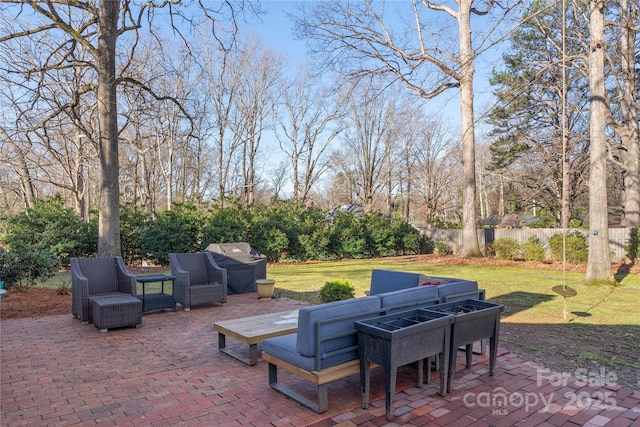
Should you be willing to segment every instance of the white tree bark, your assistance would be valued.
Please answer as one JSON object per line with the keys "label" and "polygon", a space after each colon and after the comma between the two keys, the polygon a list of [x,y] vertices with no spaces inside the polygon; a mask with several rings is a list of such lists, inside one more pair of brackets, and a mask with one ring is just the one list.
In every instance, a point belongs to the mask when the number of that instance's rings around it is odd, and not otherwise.
{"label": "white tree bark", "polygon": [[590,160],[589,195],[589,219],[591,231],[589,242],[589,249],[586,282],[613,282],[609,244],[607,189],[607,172],[606,125],[608,105],[605,88],[604,73],[605,46],[604,37],[604,0],[590,0],[590,44],[589,67],[590,93],[590,145],[591,149]]}

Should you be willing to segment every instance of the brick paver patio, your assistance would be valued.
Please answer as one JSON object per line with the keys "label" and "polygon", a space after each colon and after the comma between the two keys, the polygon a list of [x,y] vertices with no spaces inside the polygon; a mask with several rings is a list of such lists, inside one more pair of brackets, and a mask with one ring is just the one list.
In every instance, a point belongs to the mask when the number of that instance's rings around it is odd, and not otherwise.
{"label": "brick paver patio", "polygon": [[[438,395],[437,381],[422,388],[415,387],[413,367],[400,368],[395,403],[395,419],[390,424],[385,417],[382,369],[372,370],[372,405],[366,410],[361,409],[358,374],[329,385],[329,411],[318,415],[268,387],[267,365],[263,360],[250,367],[219,352],[212,324],[216,321],[299,308],[301,303],[283,298],[266,301],[257,299],[256,294],[230,296],[227,306],[212,305],[195,307],[189,312],[151,313],[143,316],[143,326],[138,329],[115,329],[101,335],[93,325],[83,325],[71,315],[0,321],[0,397],[1,426],[110,426],[114,425],[189,426],[379,426],[383,425],[436,426],[640,426],[640,393],[590,376],[590,385],[575,377],[546,371],[505,351],[500,351],[495,376],[489,378],[486,356],[474,356],[474,366],[467,370],[459,363],[453,392],[444,398]],[[303,381],[282,372],[280,378],[302,392],[313,393],[314,389]],[[237,351],[246,347],[237,344]]]}

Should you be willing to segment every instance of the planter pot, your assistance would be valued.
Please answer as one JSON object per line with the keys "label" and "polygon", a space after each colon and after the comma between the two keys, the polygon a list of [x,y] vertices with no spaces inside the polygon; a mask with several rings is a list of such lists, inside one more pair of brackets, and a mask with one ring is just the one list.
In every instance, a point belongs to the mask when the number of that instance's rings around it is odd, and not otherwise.
{"label": "planter pot", "polygon": [[269,299],[273,298],[275,289],[275,280],[271,279],[257,279],[256,282],[258,294],[261,299]]}

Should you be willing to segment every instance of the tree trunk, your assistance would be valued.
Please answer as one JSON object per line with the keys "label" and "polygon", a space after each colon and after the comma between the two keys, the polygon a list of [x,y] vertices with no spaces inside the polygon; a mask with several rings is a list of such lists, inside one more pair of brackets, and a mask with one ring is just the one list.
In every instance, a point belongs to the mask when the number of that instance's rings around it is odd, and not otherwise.
{"label": "tree trunk", "polygon": [[475,173],[475,151],[473,91],[474,68],[470,21],[471,5],[471,0],[466,0],[460,3],[459,17],[458,21],[459,25],[460,57],[461,64],[460,99],[462,137],[463,153],[463,232],[461,249],[459,256],[468,257],[482,256],[479,245],[477,234],[476,194]]}
{"label": "tree trunk", "polygon": [[589,241],[589,249],[586,282],[612,282],[611,257],[609,247],[607,185],[607,177],[606,124],[607,110],[604,77],[604,17],[603,12],[604,0],[590,0],[590,45],[589,68],[590,92],[590,145],[591,151],[590,160],[589,197],[589,218],[591,230]]}
{"label": "tree trunk", "polygon": [[119,12],[119,2],[102,0],[99,5],[98,18],[98,43],[96,60],[98,76],[97,103],[99,123],[99,165],[100,205],[98,251],[98,256],[121,256],[120,235],[118,135],[116,91],[116,41],[118,33],[117,28]]}
{"label": "tree trunk", "polygon": [[638,78],[635,71],[635,65],[637,61],[635,49],[636,43],[636,33],[632,28],[638,16],[638,6],[627,0],[621,0],[620,5],[621,25],[621,64],[624,88],[621,105],[622,113],[621,139],[623,144],[626,148],[624,186],[625,192],[625,228],[640,228],[640,124],[638,120],[638,108],[637,104],[638,94]]}

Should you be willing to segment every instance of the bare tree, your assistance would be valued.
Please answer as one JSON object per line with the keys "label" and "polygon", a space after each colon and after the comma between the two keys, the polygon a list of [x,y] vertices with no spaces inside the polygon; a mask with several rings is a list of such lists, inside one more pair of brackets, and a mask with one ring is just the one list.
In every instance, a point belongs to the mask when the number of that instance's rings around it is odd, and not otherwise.
{"label": "bare tree", "polygon": [[[481,256],[476,229],[475,153],[473,97],[474,59],[487,46],[473,46],[471,15],[488,15],[497,3],[471,0],[456,0],[453,4],[443,1],[413,0],[410,9],[407,3],[399,4],[395,13],[391,10],[394,3],[366,1],[355,3],[343,1],[323,2],[307,13],[303,12],[297,20],[297,29],[302,35],[318,41],[329,62],[337,65],[340,70],[354,77],[373,74],[390,74],[425,99],[431,99],[449,89],[458,89],[460,94],[461,128],[463,151],[463,184],[464,194],[463,217],[464,223],[461,256]],[[452,34],[451,27],[457,27],[457,34]],[[508,10],[501,10],[501,16],[507,15]],[[494,30],[497,24],[493,22],[489,26]],[[437,31],[438,17],[442,25]],[[403,25],[399,28],[393,25],[399,22]]]}
{"label": "bare tree", "polygon": [[613,276],[611,270],[611,257],[609,246],[607,189],[607,150],[606,125],[608,105],[605,84],[605,74],[604,67],[605,63],[604,16],[604,0],[590,0],[590,19],[589,24],[590,44],[589,67],[590,93],[590,146],[591,150],[589,188],[589,222],[592,230],[589,240],[589,250],[586,277],[586,282],[613,282]]}
{"label": "bare tree", "polygon": [[282,56],[269,49],[261,48],[258,44],[249,43],[243,48],[245,59],[245,71],[239,83],[235,106],[236,112],[235,119],[231,124],[235,139],[240,142],[242,150],[242,176],[240,197],[246,205],[254,205],[256,187],[258,183],[256,172],[256,162],[263,133],[271,124],[271,119],[277,97],[275,86],[283,71],[284,61]]}
{"label": "bare tree", "polygon": [[[616,161],[624,169],[624,190],[625,226],[629,228],[640,228],[640,142],[639,101],[640,79],[636,69],[638,58],[638,32],[640,32],[640,7],[637,1],[619,0],[619,7],[618,22],[609,22],[610,26],[617,42],[614,46],[615,55],[607,55],[607,60],[614,73],[615,88],[613,92],[616,98],[617,114],[608,109],[608,123],[620,138],[620,147],[623,154],[622,162]],[[612,146],[609,152],[614,152],[617,147]]]}
{"label": "bare tree", "polygon": [[462,204],[458,197],[462,191],[459,166],[461,148],[459,142],[453,141],[446,124],[434,119],[423,122],[420,128],[420,133],[417,138],[413,154],[416,160],[415,181],[415,187],[417,206],[422,216],[430,222],[437,220],[445,222],[456,222],[460,220],[460,216]]}
{"label": "bare tree", "polygon": [[296,74],[295,80],[283,82],[283,91],[280,107],[276,114],[278,124],[276,135],[281,149],[289,160],[289,166],[293,184],[293,200],[300,203],[305,204],[314,185],[328,169],[329,165],[327,152],[332,142],[343,130],[338,121],[341,106],[336,97],[330,96],[328,88],[319,88],[312,75],[305,68]]}
{"label": "bare tree", "polygon": [[[99,160],[100,203],[98,254],[104,256],[120,254],[119,209],[119,171],[117,86],[123,82],[136,83],[121,73],[127,69],[127,61],[132,61],[135,55],[138,32],[147,23],[151,23],[159,10],[166,8],[175,19],[186,21],[186,14],[178,13],[184,4],[178,1],[169,0],[161,3],[145,2],[140,5],[131,0],[111,1],[63,2],[15,0],[2,0],[3,6],[0,14],[8,31],[6,35],[0,37],[0,43],[4,44],[25,39],[34,47],[39,41],[46,39],[48,43],[40,43],[37,48],[26,52],[37,52],[42,62],[38,68],[27,67],[20,69],[18,60],[2,67],[6,73],[22,74],[26,78],[24,88],[28,87],[32,75],[38,76],[52,69],[83,67],[90,67],[95,74],[91,83],[77,91],[78,98],[84,93],[95,91],[97,105],[98,129],[97,140]],[[214,37],[222,43],[223,39],[217,19],[226,15],[235,23],[235,18],[246,2],[196,2],[212,23]],[[83,51],[88,57],[88,61],[80,63],[75,60],[77,51]],[[128,50],[118,52],[116,43],[121,37]],[[118,76],[119,52],[125,62]],[[132,34],[125,44],[125,34]],[[178,24],[173,29],[179,32]]]}
{"label": "bare tree", "polygon": [[352,90],[343,94],[346,98],[345,114],[346,130],[340,139],[344,145],[341,155],[342,159],[339,171],[343,176],[351,180],[351,187],[354,191],[358,203],[362,204],[365,214],[378,206],[388,179],[388,161],[392,153],[399,129],[396,119],[400,103],[397,96],[382,91],[380,81],[375,80],[366,84],[363,80]]}

